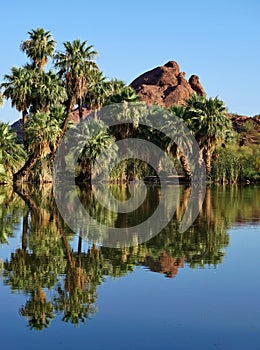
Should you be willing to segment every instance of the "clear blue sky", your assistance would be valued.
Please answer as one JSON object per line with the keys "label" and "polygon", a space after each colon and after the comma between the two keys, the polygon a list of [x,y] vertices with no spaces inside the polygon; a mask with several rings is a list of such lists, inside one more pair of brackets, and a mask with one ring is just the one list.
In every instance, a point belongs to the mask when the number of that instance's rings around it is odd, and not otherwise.
{"label": "clear blue sky", "polygon": [[[2,83],[4,74],[9,73],[12,66],[22,66],[27,58],[19,49],[20,42],[27,39],[27,32],[38,27],[50,30],[58,44],[56,49],[62,50],[62,42],[79,38],[93,44],[99,55],[97,62],[108,78],[117,77],[128,83],[145,71],[164,64],[170,60],[176,60],[188,79],[191,74],[197,74],[208,96],[218,96],[223,99],[231,112],[253,116],[260,113],[260,0],[221,0],[217,1],[201,0],[166,0],[162,1],[144,0],[121,1],[117,0],[104,1],[100,0],[89,1],[83,0],[74,1],[46,0],[41,2],[31,1],[9,0],[1,3],[0,40],[1,44],[0,65],[0,79]],[[14,121],[20,116],[6,104],[4,108],[0,108],[0,121]]]}

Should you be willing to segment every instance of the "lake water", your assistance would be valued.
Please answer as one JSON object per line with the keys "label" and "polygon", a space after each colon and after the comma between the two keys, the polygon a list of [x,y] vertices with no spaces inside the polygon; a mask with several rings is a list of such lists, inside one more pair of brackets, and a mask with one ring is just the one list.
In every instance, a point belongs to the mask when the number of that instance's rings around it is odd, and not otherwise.
{"label": "lake water", "polygon": [[[218,186],[207,190],[202,209],[192,226],[184,233],[178,232],[178,226],[185,212],[191,189],[182,187],[180,193],[174,217],[161,232],[142,244],[123,248],[110,248],[98,243],[104,233],[91,226],[89,232],[74,232],[68,228],[59,215],[50,186],[45,186],[41,189],[25,188],[16,192],[4,187],[0,188],[0,330],[2,349],[69,349],[73,348],[102,349],[181,349],[260,349],[260,187]],[[91,214],[111,227],[123,227],[134,225],[147,218],[153,212],[160,197],[160,186],[150,186],[147,190],[147,198],[134,214],[116,214],[105,210],[101,204],[95,200],[95,191],[88,189],[77,190],[83,205]],[[111,186],[112,193],[122,201],[128,197],[128,186]],[[168,185],[168,203],[175,192],[174,185]]]}

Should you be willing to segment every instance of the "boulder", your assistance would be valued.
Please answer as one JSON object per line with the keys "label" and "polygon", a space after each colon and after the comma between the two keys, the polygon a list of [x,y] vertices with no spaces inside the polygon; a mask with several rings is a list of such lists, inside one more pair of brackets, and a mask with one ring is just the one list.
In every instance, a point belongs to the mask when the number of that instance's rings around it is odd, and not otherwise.
{"label": "boulder", "polygon": [[185,73],[180,71],[178,63],[174,61],[170,61],[163,66],[157,67],[149,71],[144,73],[134,80],[130,85],[135,89],[141,100],[149,104],[157,104],[164,107],[169,107],[175,104],[184,105],[186,100],[193,94],[196,93],[201,95],[205,95],[205,91],[200,83],[197,75],[192,75],[188,82],[185,78]]}

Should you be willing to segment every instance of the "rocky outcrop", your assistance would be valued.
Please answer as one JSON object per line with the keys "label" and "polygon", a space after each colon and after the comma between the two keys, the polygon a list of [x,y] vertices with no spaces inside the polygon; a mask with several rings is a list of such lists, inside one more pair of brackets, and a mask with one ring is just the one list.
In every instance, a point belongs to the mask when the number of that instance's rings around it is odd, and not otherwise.
{"label": "rocky outcrop", "polygon": [[260,115],[252,117],[234,114],[230,114],[229,116],[231,120],[233,127],[234,130],[239,133],[240,137],[240,146],[245,145],[252,144],[256,144],[257,146],[260,142]]}
{"label": "rocky outcrop", "polygon": [[196,75],[192,75],[189,79],[189,83],[193,90],[199,95],[204,96],[205,94],[205,92],[202,86],[199,81],[199,77]]}
{"label": "rocky outcrop", "polygon": [[199,81],[198,76],[192,75],[188,82],[185,78],[185,73],[180,71],[178,63],[174,61],[170,61],[163,66],[157,67],[149,71],[144,73],[133,81],[130,85],[136,90],[142,101],[143,101],[149,104],[157,104],[164,107],[169,107],[175,104],[184,105],[186,100],[193,94],[196,93],[201,95],[205,95],[205,91]]}
{"label": "rocky outcrop", "polygon": [[12,129],[16,132],[19,142],[22,142],[23,138],[22,123],[22,119],[17,120],[19,121],[14,122],[11,126]]}

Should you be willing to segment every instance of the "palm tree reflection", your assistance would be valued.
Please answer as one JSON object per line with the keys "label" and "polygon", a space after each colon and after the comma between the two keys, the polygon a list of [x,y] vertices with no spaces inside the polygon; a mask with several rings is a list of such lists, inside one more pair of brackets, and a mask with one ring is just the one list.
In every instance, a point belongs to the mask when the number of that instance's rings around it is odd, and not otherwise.
{"label": "palm tree reflection", "polygon": [[[89,232],[83,240],[81,232],[73,233],[65,224],[59,214],[52,195],[52,188],[45,185],[42,189],[30,188],[16,189],[17,194],[9,190],[1,200],[0,231],[5,233],[4,244],[12,235],[13,231],[18,229],[20,220],[21,244],[2,265],[3,284],[10,286],[11,290],[23,292],[29,298],[18,312],[28,320],[29,329],[42,330],[50,325],[52,319],[60,314],[63,321],[72,323],[76,326],[92,318],[97,310],[97,288],[108,277],[118,278],[131,272],[138,266],[143,266],[154,272],[161,273],[168,277],[175,277],[179,269],[188,266],[192,268],[204,268],[209,265],[216,266],[222,262],[225,255],[224,248],[230,243],[227,231],[236,220],[240,222],[249,217],[255,217],[260,210],[260,189],[255,189],[253,200],[249,200],[250,196],[239,188],[224,189],[220,187],[208,190],[200,213],[194,224],[184,233],[178,233],[178,226],[185,211],[190,193],[190,187],[183,188],[174,219],[157,235],[145,243],[130,247],[118,248],[101,247],[96,244],[100,237],[101,232]],[[120,225],[119,216],[108,212],[95,198],[95,189],[83,188],[78,192],[82,203],[92,214],[113,226]],[[149,200],[145,201],[134,216],[123,214],[122,219],[123,226],[127,222],[134,223],[137,215],[138,219],[146,218],[152,208],[148,201],[157,201],[160,194],[160,187],[153,186],[152,190],[148,192]],[[116,195],[127,199],[127,189],[123,188]],[[170,189],[167,201],[171,200]],[[113,187],[114,194],[119,190]],[[245,218],[240,217],[244,213]]]}

